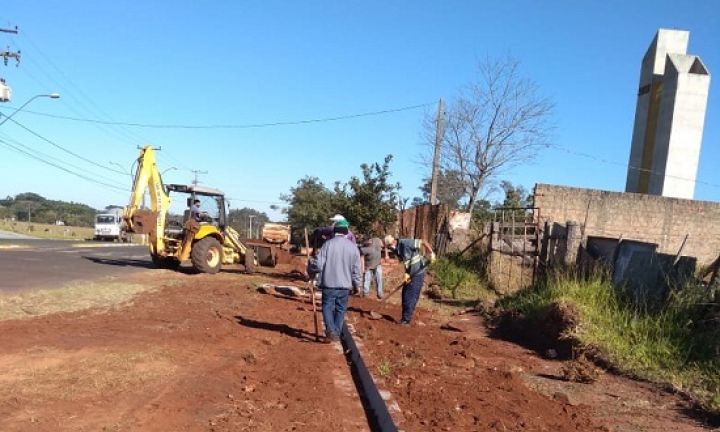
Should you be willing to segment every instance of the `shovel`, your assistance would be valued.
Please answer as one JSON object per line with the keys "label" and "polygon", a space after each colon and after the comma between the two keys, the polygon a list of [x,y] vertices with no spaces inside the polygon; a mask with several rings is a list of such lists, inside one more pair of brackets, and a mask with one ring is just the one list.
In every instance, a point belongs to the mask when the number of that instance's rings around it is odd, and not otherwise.
{"label": "shovel", "polygon": [[[313,313],[314,327],[316,341],[320,341],[318,320],[316,305],[315,301],[316,303],[313,280],[310,277],[308,284],[310,288],[312,308]],[[310,258],[308,234],[307,227],[304,231],[306,252],[306,257],[309,263]]]}
{"label": "shovel", "polygon": [[[391,297],[398,291],[404,287],[405,287],[406,283],[407,282],[402,282],[400,285],[395,288],[386,296],[381,300],[378,302],[381,303],[381,304],[385,302]],[[369,318],[375,320],[381,319],[382,315],[381,314],[374,311],[370,311],[369,314]]]}

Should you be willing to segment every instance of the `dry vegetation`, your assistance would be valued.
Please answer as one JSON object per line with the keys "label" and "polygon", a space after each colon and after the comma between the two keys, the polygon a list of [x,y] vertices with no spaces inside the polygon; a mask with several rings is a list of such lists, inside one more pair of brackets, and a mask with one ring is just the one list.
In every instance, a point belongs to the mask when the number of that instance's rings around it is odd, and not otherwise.
{"label": "dry vegetation", "polygon": [[84,240],[87,239],[92,239],[94,232],[93,228],[85,227],[60,226],[56,225],[31,223],[25,222],[6,220],[0,220],[0,230],[46,239]]}
{"label": "dry vegetation", "polygon": [[27,318],[61,312],[70,312],[93,308],[109,308],[129,301],[138,293],[152,289],[152,286],[114,282],[90,282],[70,285],[61,288],[31,291],[14,294],[6,293],[0,294],[0,320]]}

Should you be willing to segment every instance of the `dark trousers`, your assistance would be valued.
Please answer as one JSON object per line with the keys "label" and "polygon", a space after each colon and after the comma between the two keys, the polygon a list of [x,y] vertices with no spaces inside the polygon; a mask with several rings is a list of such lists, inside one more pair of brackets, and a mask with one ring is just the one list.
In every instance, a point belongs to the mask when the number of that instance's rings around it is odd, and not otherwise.
{"label": "dark trousers", "polygon": [[341,288],[330,288],[322,287],[322,313],[325,326],[325,333],[328,337],[332,334],[339,336],[341,335],[345,314],[347,307],[349,293],[349,289]]}
{"label": "dark trousers", "polygon": [[409,283],[403,287],[402,294],[402,321],[410,323],[419,298],[424,283],[425,271],[421,271],[421,272],[411,277],[411,279]]}

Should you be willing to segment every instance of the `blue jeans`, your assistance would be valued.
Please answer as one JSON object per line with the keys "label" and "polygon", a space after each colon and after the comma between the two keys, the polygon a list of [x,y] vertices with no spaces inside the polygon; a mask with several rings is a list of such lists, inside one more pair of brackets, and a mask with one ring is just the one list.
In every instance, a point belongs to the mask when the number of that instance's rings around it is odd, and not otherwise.
{"label": "blue jeans", "polygon": [[383,277],[382,266],[378,265],[375,269],[369,269],[365,271],[364,275],[364,279],[363,292],[364,296],[368,296],[370,292],[370,288],[372,280],[374,279],[376,287],[376,292],[378,299],[381,299],[383,295]]}
{"label": "blue jeans", "polygon": [[403,287],[402,292],[402,321],[409,323],[411,320],[422,290],[425,275],[425,271],[421,271],[421,272],[413,276],[408,284]]}
{"label": "blue jeans", "polygon": [[322,311],[325,328],[325,333],[328,337],[332,334],[339,336],[341,335],[345,314],[347,307],[349,293],[349,289],[343,288],[332,288],[322,287]]}

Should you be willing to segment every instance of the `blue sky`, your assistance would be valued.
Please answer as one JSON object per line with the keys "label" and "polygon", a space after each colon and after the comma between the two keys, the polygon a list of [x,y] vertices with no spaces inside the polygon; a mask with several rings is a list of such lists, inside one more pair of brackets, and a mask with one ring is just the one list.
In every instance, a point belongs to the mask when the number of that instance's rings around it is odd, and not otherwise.
{"label": "blue sky", "polygon": [[[208,171],[199,181],[226,191],[234,207],[251,206],[281,218],[267,207],[305,175],[317,176],[328,185],[358,174],[360,163],[379,161],[388,153],[394,154],[393,177],[403,185],[402,196],[413,197],[427,172],[418,162],[422,147],[422,117],[436,108],[431,106],[378,116],[299,125],[236,129],[191,129],[122,127],[50,118],[29,112],[134,123],[173,125],[244,125],[333,117],[437,102],[438,98],[451,99],[474,76],[479,59],[510,54],[522,62],[522,74],[533,79],[556,102],[554,148],[544,151],[533,164],[514,169],[504,177],[529,189],[537,182],[616,190],[624,188],[641,58],[659,26],[691,30],[689,53],[700,55],[712,73],[720,69],[720,3],[713,1],[676,2],[666,1],[513,1],[501,2],[445,1],[346,2],[212,1],[93,2],[70,0],[34,1],[3,1],[0,26],[19,26],[20,35],[0,35],[0,43],[22,51],[22,63],[0,68],[13,92],[13,101],[0,106],[5,115],[37,93],[60,92],[61,100],[37,99],[13,119],[55,143],[101,165],[120,170],[113,162],[129,169],[142,143],[163,147],[159,157],[161,169],[177,167],[166,172],[166,182],[186,183],[192,180],[192,169]],[[128,193],[80,179],[0,145],[0,196],[32,191],[50,198],[83,202],[99,208],[128,202]],[[695,198],[720,201],[720,97],[717,83],[712,81]],[[0,137],[60,159],[66,168],[123,188],[130,188],[130,178],[73,157],[9,122],[0,126]],[[560,148],[595,156],[583,157]]]}

